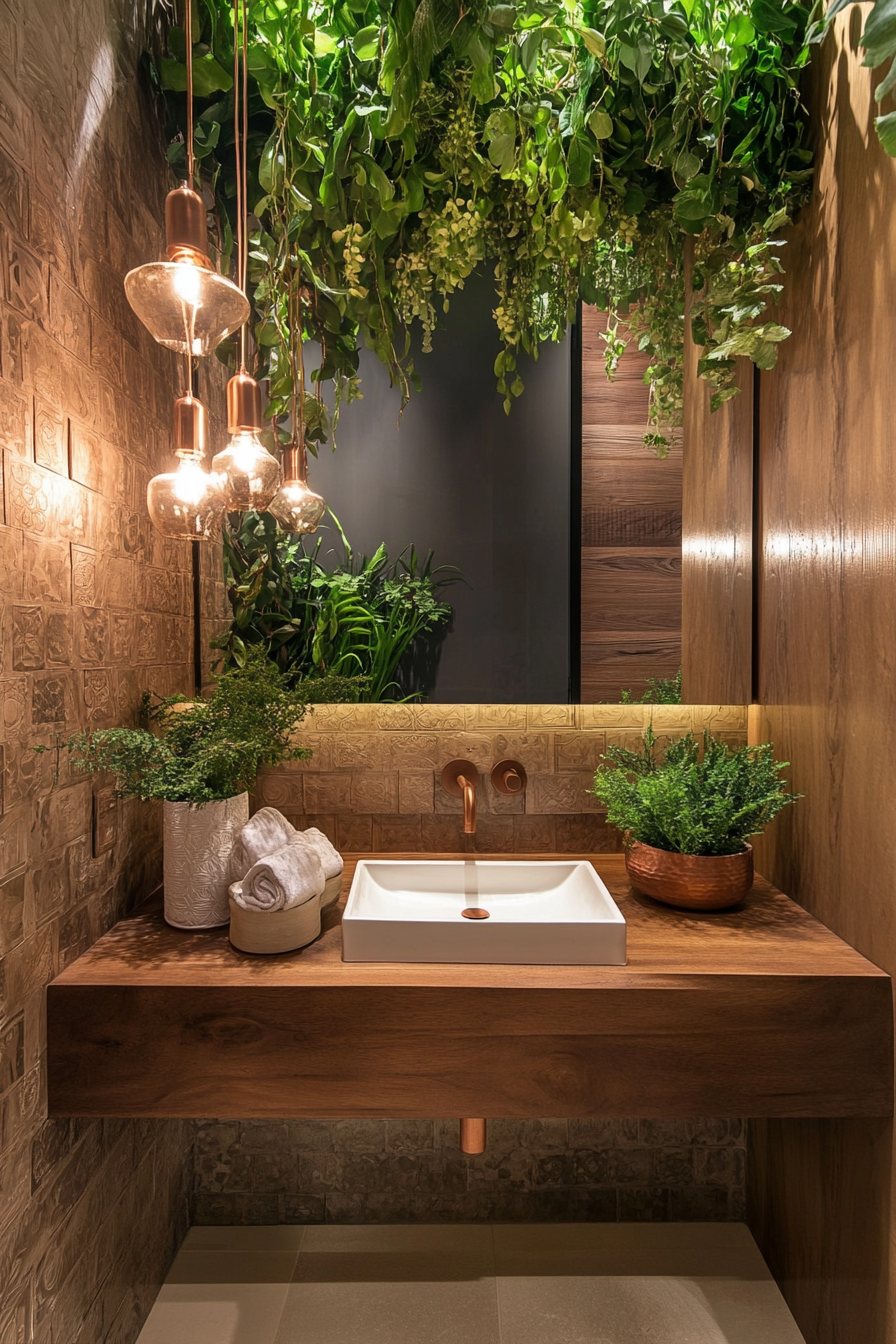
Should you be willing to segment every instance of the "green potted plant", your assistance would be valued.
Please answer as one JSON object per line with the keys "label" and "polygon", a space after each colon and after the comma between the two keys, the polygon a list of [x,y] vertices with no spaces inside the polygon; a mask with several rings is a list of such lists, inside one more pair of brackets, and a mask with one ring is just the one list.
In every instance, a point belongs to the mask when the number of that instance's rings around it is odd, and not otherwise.
{"label": "green potted plant", "polygon": [[607,808],[607,819],[624,833],[626,869],[634,889],[668,904],[692,909],[721,910],[744,899],[753,884],[753,852],[748,838],[761,832],[775,815],[799,796],[788,792],[780,773],[788,763],[774,763],[772,744],[732,748],[706,731],[700,740],[690,733],[669,743],[661,756],[652,727],[647,728],[640,753],[612,746],[594,778],[593,793]]}
{"label": "green potted plant", "polygon": [[[154,701],[147,692],[143,698],[144,729],[116,728],[76,734],[66,742],[76,768],[88,772],[107,772],[113,776],[118,796],[163,801],[165,919],[180,928],[216,927],[229,921],[228,891],[232,845],[249,815],[248,791],[253,790],[259,768],[310,756],[310,751],[293,743],[294,730],[306,711],[309,695],[306,681],[291,688],[261,649],[252,652],[243,667],[227,670],[217,678],[209,698],[171,697]],[[329,678],[324,699],[352,698],[340,691],[339,678]]]}

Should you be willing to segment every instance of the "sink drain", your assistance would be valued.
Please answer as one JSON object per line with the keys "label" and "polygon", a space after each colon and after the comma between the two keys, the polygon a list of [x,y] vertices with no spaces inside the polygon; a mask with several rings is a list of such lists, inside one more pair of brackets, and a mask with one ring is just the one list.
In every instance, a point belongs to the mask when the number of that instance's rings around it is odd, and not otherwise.
{"label": "sink drain", "polygon": [[482,919],[486,919],[490,917],[490,912],[482,908],[472,907],[464,909],[461,913],[464,918],[475,920]]}

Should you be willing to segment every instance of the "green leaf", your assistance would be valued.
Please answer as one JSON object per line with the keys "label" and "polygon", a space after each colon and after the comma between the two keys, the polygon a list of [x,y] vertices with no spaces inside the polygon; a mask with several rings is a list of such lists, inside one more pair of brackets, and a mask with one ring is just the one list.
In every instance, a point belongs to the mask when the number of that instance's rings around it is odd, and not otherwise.
{"label": "green leaf", "polygon": [[[218,91],[229,91],[233,84],[232,77],[216,60],[210,51],[204,56],[193,59],[193,84],[195,96],[202,98],[207,97]],[[159,63],[161,80],[163,87],[174,91],[185,92],[187,87],[187,65],[163,56]]]}
{"label": "green leaf", "polygon": [[782,3],[782,0],[752,0],[751,15],[755,28],[759,33],[777,36],[786,42],[792,42],[800,25],[801,15],[798,5]]}
{"label": "green leaf", "polygon": [[674,169],[676,178],[686,182],[696,176],[701,170],[702,165],[700,159],[686,147],[681,151],[676,160]]}
{"label": "green leaf", "polygon": [[591,179],[594,156],[592,145],[583,136],[574,136],[570,142],[567,152],[567,165],[570,184],[575,187],[582,187],[588,184]]}
{"label": "green leaf", "polygon": [[379,52],[382,29],[380,25],[374,24],[361,29],[352,39],[352,46],[354,53],[359,60],[366,61],[375,59]]}
{"label": "green leaf", "polygon": [[866,22],[860,43],[866,52],[863,64],[867,67],[875,68],[896,53],[896,0],[875,0],[874,6]]}
{"label": "green leaf", "polygon": [[516,118],[507,109],[499,109],[491,114],[486,122],[482,137],[488,146],[488,156],[491,163],[503,173],[508,173],[515,163],[516,139]]}
{"label": "green leaf", "polygon": [[896,158],[896,112],[892,112],[885,115],[875,118],[875,124],[881,144],[887,154]]}
{"label": "green leaf", "polygon": [[608,139],[613,133],[613,118],[604,109],[597,107],[589,115],[586,123],[596,140]]}
{"label": "green leaf", "polygon": [[604,58],[606,51],[606,39],[602,34],[593,28],[578,25],[575,30],[581,38],[586,48],[592,56],[599,60]]}

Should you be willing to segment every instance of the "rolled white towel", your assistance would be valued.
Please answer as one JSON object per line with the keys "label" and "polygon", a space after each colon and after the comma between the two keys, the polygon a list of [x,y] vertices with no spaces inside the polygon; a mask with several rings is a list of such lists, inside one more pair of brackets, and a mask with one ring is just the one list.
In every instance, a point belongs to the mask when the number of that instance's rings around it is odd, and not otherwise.
{"label": "rolled white towel", "polygon": [[312,847],[318,853],[326,878],[330,879],[341,874],[345,865],[342,857],[325,834],[317,828],[313,827],[303,831],[296,831],[296,838],[302,839]]}
{"label": "rolled white towel", "polygon": [[239,833],[233,848],[231,860],[231,872],[234,880],[239,880],[261,859],[275,852],[295,839],[298,833],[289,821],[274,807],[264,807],[253,815]]}
{"label": "rolled white towel", "polygon": [[237,903],[247,910],[274,911],[292,908],[321,895],[327,883],[317,851],[305,844],[290,843],[257,861],[244,876],[239,893],[232,886],[231,893]]}

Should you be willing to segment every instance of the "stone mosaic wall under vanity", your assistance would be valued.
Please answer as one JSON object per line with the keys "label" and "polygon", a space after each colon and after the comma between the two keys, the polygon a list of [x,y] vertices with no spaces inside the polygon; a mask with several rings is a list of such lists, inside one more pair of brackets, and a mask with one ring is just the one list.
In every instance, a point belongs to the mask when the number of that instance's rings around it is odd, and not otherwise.
{"label": "stone mosaic wall under vanity", "polygon": [[[299,739],[313,750],[312,759],[281,766],[262,775],[255,805],[275,805],[298,826],[319,825],[343,852],[385,851],[596,852],[618,849],[620,840],[587,790],[602,754],[611,743],[636,748],[649,721],[660,737],[708,727],[734,745],[746,742],[746,710],[736,706],[520,705],[423,705],[316,706],[303,724]],[[476,836],[462,836],[462,800],[443,791],[438,781],[443,765],[457,757],[470,760],[481,772]],[[487,777],[493,765],[505,757],[520,760],[530,777],[524,798],[497,794]]]}
{"label": "stone mosaic wall under vanity", "polygon": [[457,1121],[403,1120],[332,1120],[212,1122],[196,1124],[193,1222],[204,1224],[527,1221],[735,1220],[744,1218],[745,1122],[731,1119],[667,1120],[553,1120],[489,1121],[487,1152],[473,1158],[459,1152]]}
{"label": "stone mosaic wall under vanity", "polygon": [[164,693],[193,687],[192,580],[189,546],[167,542],[150,528],[145,502],[146,482],[170,458],[170,413],[178,385],[177,359],[151,341],[126,304],[121,280],[129,267],[160,255],[168,171],[150,94],[140,88],[138,57],[145,42],[133,23],[149,8],[118,0],[0,0],[0,446],[3,486],[0,502],[0,1231],[0,1340],[5,1344],[133,1343],[186,1225],[192,1126],[180,1122],[50,1121],[46,1118],[44,986],[161,879],[160,810],[116,802],[110,790],[70,776],[64,755],[34,753],[78,728],[132,722],[144,686]]}

